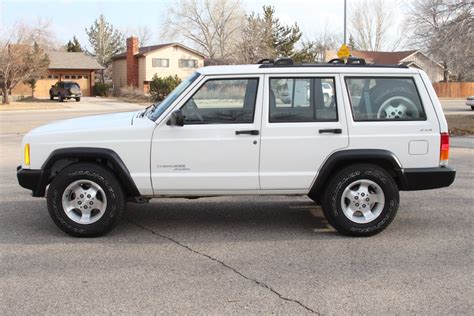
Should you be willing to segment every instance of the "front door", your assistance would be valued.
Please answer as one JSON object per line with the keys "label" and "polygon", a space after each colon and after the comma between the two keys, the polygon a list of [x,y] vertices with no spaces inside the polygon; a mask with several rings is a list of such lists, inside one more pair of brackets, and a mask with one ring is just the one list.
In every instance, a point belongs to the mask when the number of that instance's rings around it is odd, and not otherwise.
{"label": "front door", "polygon": [[285,75],[269,75],[264,77],[266,82],[264,108],[262,123],[260,178],[262,190],[294,190],[300,192],[308,192],[322,163],[332,153],[337,150],[348,146],[348,132],[342,99],[341,88],[338,76],[305,74],[297,77]]}
{"label": "front door", "polygon": [[208,77],[192,93],[190,97],[178,104],[174,110],[181,110],[184,117],[184,126],[172,126],[166,125],[167,119],[163,120],[155,130],[152,143],[151,170],[154,195],[171,194],[177,194],[181,191],[194,191],[198,194],[209,194],[231,190],[256,190],[260,189],[258,172],[259,162],[261,106],[263,93],[259,84],[262,80],[261,76],[239,77],[219,77]]}

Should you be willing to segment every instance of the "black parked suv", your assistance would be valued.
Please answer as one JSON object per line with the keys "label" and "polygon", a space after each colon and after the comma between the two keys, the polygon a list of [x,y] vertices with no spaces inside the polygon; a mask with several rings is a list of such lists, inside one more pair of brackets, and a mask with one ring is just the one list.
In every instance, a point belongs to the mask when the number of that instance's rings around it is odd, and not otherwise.
{"label": "black parked suv", "polygon": [[59,102],[63,102],[65,98],[66,99],[75,99],[78,103],[80,100],[82,95],[80,86],[76,82],[60,81],[53,85],[52,85],[49,91],[50,100],[53,100],[55,96],[58,98]]}

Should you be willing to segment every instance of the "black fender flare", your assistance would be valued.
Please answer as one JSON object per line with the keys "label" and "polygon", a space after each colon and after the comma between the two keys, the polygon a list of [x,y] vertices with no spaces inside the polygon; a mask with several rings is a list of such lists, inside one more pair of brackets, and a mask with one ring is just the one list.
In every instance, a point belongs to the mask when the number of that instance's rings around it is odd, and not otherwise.
{"label": "black fender flare", "polygon": [[404,182],[403,169],[398,159],[395,154],[387,150],[377,149],[350,149],[335,152],[330,156],[326,160],[319,170],[318,174],[308,194],[309,197],[318,203],[324,190],[324,187],[332,174],[342,168],[350,164],[357,163],[371,163],[379,165],[389,171],[392,171],[396,182],[399,187],[402,187]]}
{"label": "black fender flare", "polygon": [[124,190],[126,195],[134,197],[141,195],[133,180],[128,169],[120,157],[115,151],[106,148],[84,147],[72,147],[57,149],[51,153],[43,164],[41,170],[41,176],[37,188],[33,192],[33,196],[37,196],[40,197],[45,195],[46,186],[48,185],[53,175],[53,167],[56,162],[65,159],[70,159],[74,162],[79,161],[97,161],[98,159],[107,161],[112,165],[114,174],[116,175]]}

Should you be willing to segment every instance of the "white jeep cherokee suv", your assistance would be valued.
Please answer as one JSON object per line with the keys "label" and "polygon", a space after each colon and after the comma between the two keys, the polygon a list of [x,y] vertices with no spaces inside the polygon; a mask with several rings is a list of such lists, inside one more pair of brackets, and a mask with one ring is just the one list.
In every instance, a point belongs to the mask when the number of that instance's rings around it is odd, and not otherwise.
{"label": "white jeep cherokee suv", "polygon": [[[23,138],[24,162],[18,168],[17,175],[20,185],[31,190],[36,197],[46,196],[49,213],[58,227],[72,236],[99,236],[111,230],[122,217],[126,202],[147,202],[150,198],[169,197],[197,197],[227,195],[306,195],[321,205],[328,222],[341,233],[356,236],[368,236],[383,231],[395,217],[399,204],[399,191],[432,189],[449,186],[455,179],[455,171],[447,166],[449,149],[448,127],[439,101],[426,74],[420,70],[396,66],[365,65],[365,61],[350,59],[348,64],[297,65],[287,58],[253,65],[203,67],[187,78],[161,103],[137,112],[92,116],[55,122],[32,130]],[[334,91],[330,98],[324,96],[327,90]],[[282,101],[282,90],[289,99]]]}

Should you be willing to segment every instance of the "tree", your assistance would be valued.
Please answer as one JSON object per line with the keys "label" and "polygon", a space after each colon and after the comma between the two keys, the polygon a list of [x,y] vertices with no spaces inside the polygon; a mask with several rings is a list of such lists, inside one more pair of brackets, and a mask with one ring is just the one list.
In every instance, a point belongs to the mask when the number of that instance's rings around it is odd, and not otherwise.
{"label": "tree", "polygon": [[26,80],[24,83],[29,85],[31,89],[31,95],[32,99],[34,98],[34,94],[36,87],[37,82],[37,78],[33,76]]}
{"label": "tree", "polygon": [[147,26],[145,25],[143,26],[137,27],[137,34],[139,45],[139,47],[143,47],[147,45],[148,45],[152,35],[151,29]]}
{"label": "tree", "polygon": [[413,31],[411,38],[412,44],[428,54],[437,60],[441,62],[445,70],[444,81],[449,79],[449,70],[458,75],[458,80],[474,80],[474,67],[472,62],[474,59],[474,18],[472,1],[464,0],[459,1],[451,0],[415,0],[409,8],[409,19],[411,28]]}
{"label": "tree", "polygon": [[275,15],[275,9],[271,6],[263,6],[263,15],[256,14],[253,12],[247,16],[245,25],[242,29],[240,40],[238,46],[238,56],[235,57],[239,62],[252,63],[256,62],[260,59],[265,58],[288,57],[292,58],[297,57],[296,45],[301,38],[302,34],[297,24],[290,26],[281,24],[280,20]]}
{"label": "tree", "polygon": [[[97,58],[99,64],[106,68],[111,64],[113,56],[125,50],[124,41],[124,37],[122,33],[117,30],[109,23],[105,20],[105,16],[101,14],[95,21],[91,27],[85,30],[89,38],[89,41],[92,47],[92,51],[87,53]],[[101,82],[105,83],[104,74],[104,69],[101,72]]]}
{"label": "tree", "polygon": [[402,38],[401,34],[394,40],[389,40],[388,35],[389,28],[393,28],[393,20],[387,8],[386,3],[381,0],[365,0],[350,7],[349,18],[350,32],[357,47],[362,50],[369,51],[395,50],[401,43]]}
{"label": "tree", "polygon": [[18,84],[38,77],[46,72],[49,64],[49,60],[43,49],[36,43],[32,45],[20,44],[15,44],[11,42],[11,39],[5,39],[0,45],[0,89],[3,96],[3,104],[9,104],[9,95],[14,87]]}
{"label": "tree", "polygon": [[351,33],[349,37],[348,47],[349,46],[351,50],[358,50],[358,46],[357,46],[354,38]]}
{"label": "tree", "polygon": [[163,35],[172,34],[190,41],[201,51],[206,54],[209,58],[227,58],[232,54],[235,48],[235,43],[238,38],[241,29],[243,25],[245,16],[243,12],[240,0],[207,0],[203,1],[191,0],[179,0],[169,7]]}
{"label": "tree", "polygon": [[69,40],[66,46],[66,51],[69,52],[83,52],[83,50],[78,40],[74,35],[72,40]]}

